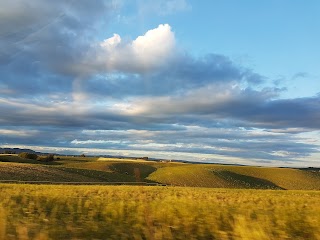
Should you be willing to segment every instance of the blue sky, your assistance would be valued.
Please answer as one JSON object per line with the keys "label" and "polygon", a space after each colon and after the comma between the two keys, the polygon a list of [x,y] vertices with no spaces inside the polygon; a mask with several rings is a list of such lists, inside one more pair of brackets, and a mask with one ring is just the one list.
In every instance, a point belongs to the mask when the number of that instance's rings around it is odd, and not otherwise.
{"label": "blue sky", "polygon": [[320,3],[316,1],[285,0],[281,1],[226,0],[222,1],[168,0],[59,1],[35,0],[27,3],[22,0],[1,0],[3,6],[0,11],[0,111],[0,147],[27,147],[37,150],[64,153],[115,154],[229,163],[271,166],[319,166],[320,130],[320,69],[317,65],[320,51],[319,15]]}

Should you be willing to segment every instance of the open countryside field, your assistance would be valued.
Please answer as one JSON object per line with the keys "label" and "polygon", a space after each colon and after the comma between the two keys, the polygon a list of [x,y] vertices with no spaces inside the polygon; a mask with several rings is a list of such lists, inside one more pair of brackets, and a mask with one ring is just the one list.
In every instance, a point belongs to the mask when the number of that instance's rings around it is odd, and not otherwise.
{"label": "open countryside field", "polygon": [[320,239],[319,225],[320,221],[320,191],[314,191],[320,189],[320,175],[318,169],[303,170],[286,168],[272,168],[232,166],[212,164],[191,164],[175,162],[163,162],[128,159],[104,159],[85,157],[60,157],[53,162],[45,162],[24,159],[14,155],[0,155],[0,180],[35,181],[47,181],[51,183],[72,182],[80,183],[115,184],[122,183],[126,184],[143,182],[164,184],[168,186],[97,186],[13,184],[0,184],[0,240],[21,239],[167,239]]}
{"label": "open countryside field", "polygon": [[243,166],[235,166],[212,164],[191,164],[175,162],[163,162],[126,159],[103,159],[87,157],[59,157],[56,161],[47,163],[35,160],[22,159],[17,156],[0,155],[0,180],[41,181],[64,182],[142,182],[157,183],[176,186],[220,188],[270,189],[305,190],[320,190],[320,172],[316,168],[315,170],[309,169],[303,170],[287,168],[274,168]]}

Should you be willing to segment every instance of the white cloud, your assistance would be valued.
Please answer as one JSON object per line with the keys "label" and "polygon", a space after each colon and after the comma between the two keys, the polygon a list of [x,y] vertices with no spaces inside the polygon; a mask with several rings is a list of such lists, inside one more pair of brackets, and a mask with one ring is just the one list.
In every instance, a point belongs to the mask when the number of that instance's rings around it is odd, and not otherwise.
{"label": "white cloud", "polygon": [[118,34],[114,34],[113,37],[104,40],[100,45],[102,53],[99,57],[99,62],[103,64],[106,69],[110,71],[146,72],[147,72],[163,65],[173,56],[175,45],[175,37],[169,24],[161,24],[156,28],[148,31],[143,35],[130,42],[124,42]]}
{"label": "white cloud", "polygon": [[122,142],[119,140],[115,141],[107,140],[80,140],[74,139],[76,140],[71,141],[71,144],[78,145],[82,145],[99,144],[119,144]]}
{"label": "white cloud", "polygon": [[113,37],[109,38],[104,40],[101,44],[102,47],[106,49],[104,50],[111,51],[115,49],[113,48],[116,48],[121,42],[121,38],[118,34],[114,34]]}
{"label": "white cloud", "polygon": [[164,60],[170,53],[174,46],[175,40],[173,32],[171,31],[171,27],[167,24],[159,25],[158,28],[150,30],[143,36],[139,36],[136,40],[133,41],[132,46],[135,55],[143,64],[147,64],[149,62],[155,62]]}
{"label": "white cloud", "polygon": [[15,136],[21,137],[25,137],[34,135],[34,134],[38,132],[36,130],[28,131],[15,130],[7,129],[0,129],[0,135]]}

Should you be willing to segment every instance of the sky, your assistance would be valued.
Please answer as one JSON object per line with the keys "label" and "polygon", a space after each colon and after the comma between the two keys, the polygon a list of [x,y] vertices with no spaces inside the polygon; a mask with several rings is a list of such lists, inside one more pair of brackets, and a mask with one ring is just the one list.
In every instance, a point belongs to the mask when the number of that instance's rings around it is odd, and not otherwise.
{"label": "sky", "polygon": [[244,0],[111,0],[107,1],[69,0],[0,0],[0,147],[30,148],[38,151],[68,154],[142,156],[203,162],[265,166],[320,167],[320,69],[319,65],[320,45],[320,2],[316,0],[270,0],[266,1]]}

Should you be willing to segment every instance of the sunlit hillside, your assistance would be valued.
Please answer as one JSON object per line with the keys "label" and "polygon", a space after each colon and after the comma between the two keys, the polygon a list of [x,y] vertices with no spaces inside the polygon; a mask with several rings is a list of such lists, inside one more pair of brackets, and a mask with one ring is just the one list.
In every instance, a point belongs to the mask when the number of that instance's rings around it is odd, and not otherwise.
{"label": "sunlit hillside", "polygon": [[245,166],[235,166],[211,164],[193,164],[174,162],[147,161],[130,159],[110,159],[106,161],[102,161],[97,158],[85,157],[60,157],[52,162],[43,162],[36,160],[27,160],[14,155],[0,155],[0,180],[38,181],[61,182],[92,182],[109,183],[115,182],[132,183],[136,182],[157,183],[175,186],[220,188],[270,189],[291,189],[320,190],[320,171],[303,170],[287,168],[272,168]]}
{"label": "sunlit hillside", "polygon": [[181,186],[208,187],[242,188],[280,189],[320,189],[320,172],[285,168],[269,168],[245,166],[231,166],[208,164],[190,165],[188,164],[183,166],[167,167],[162,168],[151,174],[148,179],[159,182]]}

